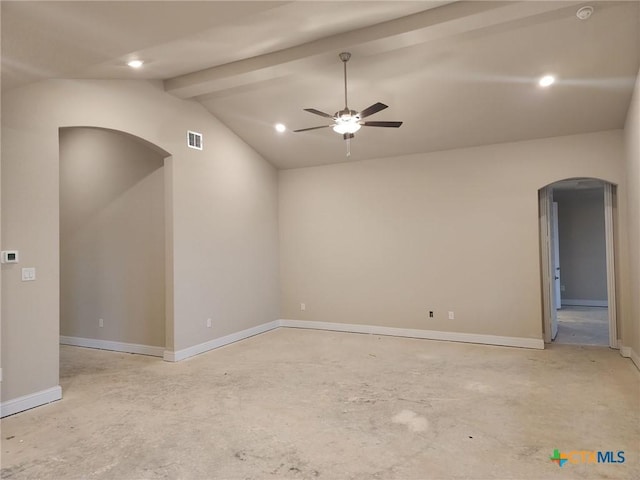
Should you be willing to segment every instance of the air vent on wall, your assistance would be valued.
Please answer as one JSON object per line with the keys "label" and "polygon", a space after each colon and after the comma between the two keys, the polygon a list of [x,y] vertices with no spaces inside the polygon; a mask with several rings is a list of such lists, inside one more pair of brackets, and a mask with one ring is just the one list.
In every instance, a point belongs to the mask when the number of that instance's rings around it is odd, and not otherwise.
{"label": "air vent on wall", "polygon": [[204,149],[203,148],[203,137],[201,133],[196,132],[192,131],[187,131],[187,141],[188,147],[200,150]]}

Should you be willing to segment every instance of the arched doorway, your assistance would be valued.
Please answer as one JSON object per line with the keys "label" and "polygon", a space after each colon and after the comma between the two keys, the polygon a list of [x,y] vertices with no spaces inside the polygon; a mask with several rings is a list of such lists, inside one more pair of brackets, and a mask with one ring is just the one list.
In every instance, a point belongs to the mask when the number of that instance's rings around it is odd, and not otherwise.
{"label": "arched doorway", "polygon": [[172,283],[166,261],[168,249],[165,192],[165,162],[170,156],[166,151],[140,138],[121,131],[92,127],[67,127],[59,129],[60,197],[60,342],[64,344],[162,357],[173,327],[171,314],[168,310]]}
{"label": "arched doorway", "polygon": [[606,181],[595,178],[569,178],[550,184],[539,190],[539,204],[543,315],[543,329],[545,342],[569,343],[587,345],[605,345],[618,349],[615,274],[615,237],[616,186]]}

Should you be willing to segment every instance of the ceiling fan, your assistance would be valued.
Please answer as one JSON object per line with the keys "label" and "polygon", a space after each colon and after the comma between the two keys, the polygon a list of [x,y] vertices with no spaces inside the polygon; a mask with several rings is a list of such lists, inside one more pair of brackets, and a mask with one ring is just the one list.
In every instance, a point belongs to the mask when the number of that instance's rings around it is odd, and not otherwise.
{"label": "ceiling fan", "polygon": [[389,107],[379,101],[359,112],[352,110],[348,107],[347,96],[347,63],[351,56],[350,52],[342,52],[338,56],[343,63],[344,69],[344,84],[345,108],[332,115],[313,108],[303,109],[306,111],[323,117],[332,119],[334,123],[327,125],[313,127],[293,130],[294,133],[332,127],[335,132],[343,135],[343,139],[347,141],[347,156],[350,156],[350,140],[354,138],[355,134],[362,126],[371,127],[386,127],[397,128],[401,126],[403,122],[399,121],[361,121],[365,118]]}

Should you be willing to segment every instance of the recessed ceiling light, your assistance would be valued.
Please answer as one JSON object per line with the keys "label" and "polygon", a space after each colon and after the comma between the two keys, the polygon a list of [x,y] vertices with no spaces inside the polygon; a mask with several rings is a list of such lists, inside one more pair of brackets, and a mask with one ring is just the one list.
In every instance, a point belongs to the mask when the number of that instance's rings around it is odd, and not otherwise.
{"label": "recessed ceiling light", "polygon": [[281,133],[282,133],[286,131],[286,127],[284,124],[280,123],[279,123],[275,125],[276,132],[277,131]]}
{"label": "recessed ceiling light", "polygon": [[581,20],[586,20],[591,17],[595,9],[591,6],[584,6],[584,7],[579,8],[576,14],[577,18]]}
{"label": "recessed ceiling light", "polygon": [[140,68],[143,64],[144,62],[140,60],[131,60],[126,64],[132,68]]}
{"label": "recessed ceiling light", "polygon": [[539,79],[539,85],[542,87],[547,87],[553,84],[556,80],[554,76],[550,75],[546,75]]}

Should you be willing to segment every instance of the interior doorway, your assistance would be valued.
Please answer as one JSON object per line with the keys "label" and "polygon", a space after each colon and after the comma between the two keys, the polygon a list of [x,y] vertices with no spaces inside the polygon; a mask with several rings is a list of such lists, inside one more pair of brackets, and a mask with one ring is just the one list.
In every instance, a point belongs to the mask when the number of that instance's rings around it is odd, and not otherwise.
{"label": "interior doorway", "polygon": [[166,278],[165,165],[168,154],[154,145],[124,132],[92,127],[66,127],[59,130],[60,167],[60,344],[71,345],[162,357],[165,350],[168,324],[166,310],[167,284]]}
{"label": "interior doorway", "polygon": [[558,321],[558,333],[554,341],[555,343],[566,344],[609,346],[608,317],[608,307],[602,307],[566,306],[557,311]]}
{"label": "interior doorway", "polygon": [[546,342],[617,347],[615,292],[614,232],[615,186],[599,179],[579,178],[560,181],[539,190],[543,304],[543,326]]}

